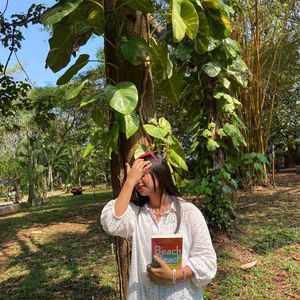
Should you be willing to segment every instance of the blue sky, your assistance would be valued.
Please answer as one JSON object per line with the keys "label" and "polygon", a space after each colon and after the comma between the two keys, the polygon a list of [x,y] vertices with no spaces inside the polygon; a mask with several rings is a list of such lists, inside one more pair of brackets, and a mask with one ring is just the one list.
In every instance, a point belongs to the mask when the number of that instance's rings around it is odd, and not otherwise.
{"label": "blue sky", "polygon": [[[22,43],[22,48],[17,53],[18,57],[31,81],[36,86],[56,85],[56,81],[65,71],[65,70],[75,62],[79,55],[84,53],[89,54],[91,59],[95,59],[98,48],[102,46],[103,43],[101,38],[95,36],[88,41],[87,45],[81,47],[77,53],[77,57],[72,59],[68,66],[60,72],[54,73],[49,69],[45,69],[45,62],[49,49],[48,40],[50,36],[48,32],[44,30],[41,25],[35,25],[22,29],[23,35],[25,39]],[[39,1],[33,0],[9,0],[7,9],[4,15],[6,19],[10,20],[10,16],[15,13],[26,13],[32,3],[36,4],[41,3],[48,7],[52,6],[56,3],[55,0],[43,0]],[[9,50],[0,46],[0,59],[3,64],[5,64],[9,55]],[[27,76],[22,72],[11,75],[20,80],[24,80]],[[8,67],[13,67],[18,63],[13,54]],[[6,4],[6,0],[0,0],[0,12],[3,12]],[[91,62],[83,70],[89,69],[94,66]]]}

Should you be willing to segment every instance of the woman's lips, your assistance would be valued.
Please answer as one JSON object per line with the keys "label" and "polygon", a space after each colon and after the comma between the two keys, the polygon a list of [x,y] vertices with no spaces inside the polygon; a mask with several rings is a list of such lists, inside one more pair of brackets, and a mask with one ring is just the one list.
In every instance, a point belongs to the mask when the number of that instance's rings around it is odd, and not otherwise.
{"label": "woman's lips", "polygon": [[137,187],[138,192],[141,193],[145,190],[145,187]]}

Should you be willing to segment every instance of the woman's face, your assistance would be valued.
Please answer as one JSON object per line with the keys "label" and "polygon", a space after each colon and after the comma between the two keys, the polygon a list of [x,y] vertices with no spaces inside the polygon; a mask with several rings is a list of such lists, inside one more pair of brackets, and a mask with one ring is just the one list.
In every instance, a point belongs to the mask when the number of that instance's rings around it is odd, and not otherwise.
{"label": "woman's face", "polygon": [[[139,194],[143,196],[150,196],[157,193],[159,190],[158,182],[156,179],[155,185],[150,173],[147,173],[143,175],[143,176],[135,187]],[[156,190],[155,192],[155,188],[156,186]]]}

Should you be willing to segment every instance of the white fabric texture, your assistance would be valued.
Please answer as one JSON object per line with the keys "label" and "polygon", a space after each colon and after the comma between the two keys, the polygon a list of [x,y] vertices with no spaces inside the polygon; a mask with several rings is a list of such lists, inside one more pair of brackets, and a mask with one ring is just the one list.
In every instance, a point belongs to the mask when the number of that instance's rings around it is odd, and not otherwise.
{"label": "white fabric texture", "polygon": [[175,233],[177,223],[176,210],[176,206],[172,201],[169,212],[162,216],[159,222],[157,223],[150,208],[146,205],[140,208],[132,203],[130,203],[126,212],[120,217],[116,217],[114,211],[114,206],[115,200],[110,201],[102,210],[101,221],[104,230],[112,235],[119,236],[126,238],[132,237],[132,252],[128,291],[126,300],[161,300],[182,299],[186,300],[190,299],[199,300],[203,299],[201,287],[210,282],[216,273],[216,256],[205,220],[199,209],[193,204],[178,198],[181,212],[182,219],[178,233],[183,236],[183,266],[189,266],[195,276],[185,281],[179,281],[174,284],[159,284],[151,282],[147,276],[146,266],[151,262],[151,236],[158,234],[171,234]]}

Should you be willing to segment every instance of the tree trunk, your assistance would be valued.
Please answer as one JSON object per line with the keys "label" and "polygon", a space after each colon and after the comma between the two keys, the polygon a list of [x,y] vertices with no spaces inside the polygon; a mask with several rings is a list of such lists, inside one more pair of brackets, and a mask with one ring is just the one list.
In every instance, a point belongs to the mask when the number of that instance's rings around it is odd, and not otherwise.
{"label": "tree trunk", "polygon": [[29,182],[28,185],[28,203],[32,204],[32,202],[35,198],[36,199],[35,187],[33,182]]}
{"label": "tree trunk", "polygon": [[16,193],[15,195],[15,199],[14,203],[18,204],[20,202],[21,198],[21,193],[20,184],[16,183],[14,186],[14,189]]}
{"label": "tree trunk", "polygon": [[36,177],[35,174],[35,163],[34,158],[32,154],[32,152],[29,147],[31,146],[28,146],[28,165],[29,173],[28,192],[28,203],[32,204],[32,202],[35,198],[36,200],[35,182]]}
{"label": "tree trunk", "polygon": [[[150,117],[154,117],[155,107],[153,101],[153,86],[150,65],[146,63],[138,66],[134,66],[120,57],[119,50],[121,37],[128,37],[139,36],[145,39],[149,43],[148,22],[148,16],[143,13],[131,10],[124,6],[115,10],[119,5],[119,1],[104,0],[105,25],[105,37],[104,46],[106,66],[106,76],[107,84],[115,84],[122,81],[129,81],[135,84],[139,94],[139,101],[137,110],[142,124]],[[120,135],[118,154],[113,153],[111,163],[111,177],[113,193],[113,197],[117,198],[125,178],[124,169],[125,163],[132,161],[135,149],[142,144],[149,144],[145,133],[140,129],[134,136],[127,140],[124,135]],[[120,289],[120,299],[125,299],[128,285],[130,258],[130,241],[121,238],[117,238],[115,243],[116,247],[116,257],[118,265],[118,269]],[[112,111],[110,114],[110,125],[114,120],[114,115]],[[120,26],[124,25],[121,32]]]}
{"label": "tree trunk", "polygon": [[52,191],[53,189],[53,171],[51,163],[48,167],[48,189]]}

